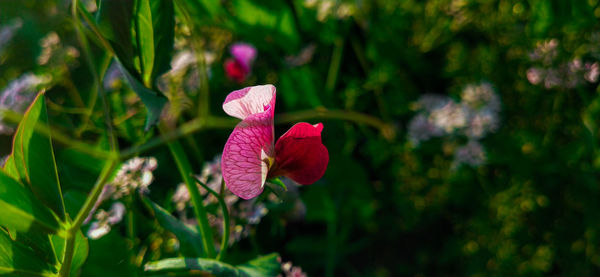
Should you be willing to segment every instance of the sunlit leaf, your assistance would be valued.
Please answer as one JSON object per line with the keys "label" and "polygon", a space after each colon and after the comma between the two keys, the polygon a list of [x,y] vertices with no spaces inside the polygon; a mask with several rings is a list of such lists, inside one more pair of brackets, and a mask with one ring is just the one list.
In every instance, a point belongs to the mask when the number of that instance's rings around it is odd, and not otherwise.
{"label": "sunlit leaf", "polygon": [[26,232],[30,230],[36,230],[47,233],[56,233],[61,229],[60,225],[50,209],[46,207],[24,186],[12,178],[2,171],[0,171],[0,211],[0,225],[6,227],[13,228],[18,231]]}
{"label": "sunlit leaf", "polygon": [[214,276],[231,276],[248,277],[271,276],[277,276],[280,272],[281,265],[278,260],[278,254],[274,253],[250,261],[242,265],[234,266],[221,262],[215,260],[199,258],[173,258],[147,263],[144,270],[151,276],[160,275],[182,274],[195,271],[205,272]]}
{"label": "sunlit leaf", "polygon": [[276,252],[268,255],[262,256],[243,264],[236,267],[247,276],[257,277],[262,276],[276,276],[280,273],[281,269],[281,265],[279,261],[279,256]]}
{"label": "sunlit leaf", "polygon": [[21,276],[52,276],[55,271],[54,267],[37,258],[36,253],[30,248],[18,242],[12,241],[7,232],[0,228],[0,275]]}
{"label": "sunlit leaf", "polygon": [[48,130],[48,121],[44,93],[40,93],[31,105],[20,123],[15,136],[12,154],[21,182],[28,185],[31,190],[42,202],[53,210],[59,217],[64,219],[64,208],[52,143],[49,135],[40,133],[40,129],[44,129]]}
{"label": "sunlit leaf", "polygon": [[[102,34],[110,43],[115,52],[120,68],[132,89],[140,98],[148,110],[146,129],[155,124],[158,120],[167,99],[160,93],[153,89],[152,78],[165,71],[170,61],[174,30],[172,1],[152,1],[153,3],[146,1],[139,1],[139,6],[143,8],[138,12],[137,20],[139,29],[137,33],[132,32],[131,23],[134,19],[138,9],[134,9],[134,0],[117,1],[113,0],[101,0],[96,20]],[[141,55],[137,55],[135,46],[132,41],[140,42],[137,46]],[[155,28],[154,23],[164,25],[159,28]],[[156,13],[156,23],[152,17]],[[154,14],[153,10],[158,10]],[[157,51],[162,52],[157,55]]]}
{"label": "sunlit leaf", "polygon": [[171,54],[173,46],[174,30],[174,10],[172,1],[162,1],[138,0],[136,9],[137,30],[136,34],[138,38],[139,43],[138,47],[141,64],[142,79],[145,86],[151,88],[155,86],[152,83],[156,77],[168,70],[170,66]]}

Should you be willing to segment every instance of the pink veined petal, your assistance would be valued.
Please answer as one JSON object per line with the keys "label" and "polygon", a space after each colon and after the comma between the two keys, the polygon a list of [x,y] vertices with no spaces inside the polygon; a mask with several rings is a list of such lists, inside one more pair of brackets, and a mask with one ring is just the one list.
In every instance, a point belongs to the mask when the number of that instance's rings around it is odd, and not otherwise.
{"label": "pink veined petal", "polygon": [[223,110],[229,115],[243,120],[250,115],[264,112],[267,106],[272,107],[270,116],[272,117],[275,109],[276,88],[271,84],[267,85],[248,87],[231,92],[226,98],[223,104]]}
{"label": "pink veined petal", "polygon": [[302,122],[296,124],[282,136],[278,140],[275,145],[275,152],[276,154],[274,167],[268,177],[274,177],[282,175],[288,177],[301,184],[306,185],[314,183],[323,176],[326,170],[329,159],[328,150],[322,143],[321,138],[321,133],[323,126],[321,123],[314,125]]}
{"label": "pink veined petal", "polygon": [[263,187],[270,167],[274,158],[274,153],[273,144],[274,138],[273,115],[273,107],[269,105],[262,113],[257,113],[249,115],[235,127],[226,144],[223,153],[221,162],[223,177],[228,188],[236,195],[244,199],[250,199],[256,197],[263,191]]}
{"label": "pink veined petal", "polygon": [[251,65],[254,61],[257,55],[257,51],[255,47],[249,44],[245,43],[236,43],[231,46],[230,50],[231,54],[244,68],[248,73],[251,69]]}

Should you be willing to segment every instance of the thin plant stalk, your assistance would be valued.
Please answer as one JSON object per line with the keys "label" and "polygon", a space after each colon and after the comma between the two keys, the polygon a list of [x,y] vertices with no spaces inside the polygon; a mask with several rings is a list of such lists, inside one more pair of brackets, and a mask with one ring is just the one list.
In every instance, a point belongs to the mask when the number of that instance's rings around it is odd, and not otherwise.
{"label": "thin plant stalk", "polygon": [[65,251],[63,262],[58,276],[63,277],[68,277],[70,273],[74,250],[75,238],[83,223],[88,216],[98,199],[101,193],[111,176],[113,172],[118,164],[118,160],[111,160],[106,164],[97,181],[92,191],[86,200],[83,206],[78,213],[75,219],[68,229],[67,233]]}
{"label": "thin plant stalk", "polygon": [[[221,207],[223,214],[223,234],[220,249],[216,259],[221,261],[224,257],[228,246],[230,233],[229,214],[227,206],[223,198],[223,196],[213,190],[205,184],[196,179],[196,182],[199,184],[210,193],[217,198]],[[222,183],[224,186],[224,181]]]}
{"label": "thin plant stalk", "polygon": [[[192,203],[194,207],[194,211],[199,225],[199,231],[202,238],[202,242],[205,254],[209,258],[215,258],[215,252],[211,228],[208,221],[207,213],[203,204],[201,196],[191,174],[191,166],[187,157],[180,143],[176,140],[167,143],[169,149],[175,161],[176,165],[189,192]],[[161,132],[164,132],[165,127],[161,126]]]}

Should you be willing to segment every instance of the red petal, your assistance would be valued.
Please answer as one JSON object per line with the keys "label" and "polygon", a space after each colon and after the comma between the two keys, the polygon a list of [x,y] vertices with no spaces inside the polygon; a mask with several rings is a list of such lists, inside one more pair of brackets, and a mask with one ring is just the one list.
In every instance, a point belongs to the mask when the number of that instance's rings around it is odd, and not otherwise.
{"label": "red petal", "polygon": [[231,59],[227,59],[225,62],[224,66],[226,74],[230,79],[235,81],[239,83],[243,83],[245,80],[247,76],[248,72],[238,61]]}
{"label": "red petal", "polygon": [[288,177],[301,184],[306,185],[314,183],[324,175],[329,159],[328,151],[321,141],[321,133],[323,126],[321,123],[314,125],[302,122],[296,124],[288,131],[276,142],[275,147],[276,160],[274,169],[269,175],[273,177],[280,175]]}

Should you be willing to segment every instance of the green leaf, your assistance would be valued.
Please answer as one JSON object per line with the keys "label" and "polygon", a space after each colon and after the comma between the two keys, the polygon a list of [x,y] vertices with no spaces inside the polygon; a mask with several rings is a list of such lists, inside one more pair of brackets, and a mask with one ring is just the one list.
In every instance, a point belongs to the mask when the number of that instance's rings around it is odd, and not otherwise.
{"label": "green leaf", "polygon": [[280,273],[281,269],[281,265],[279,261],[279,255],[276,253],[273,253],[254,259],[242,265],[237,266],[239,270],[244,273],[248,276],[256,277],[265,276],[276,276]]}
{"label": "green leaf", "polygon": [[55,268],[37,257],[36,252],[32,249],[18,242],[12,240],[7,232],[0,228],[0,275],[25,276],[54,276]]}
{"label": "green leaf", "polygon": [[243,276],[239,270],[231,265],[210,259],[198,258],[170,258],[148,263],[145,266],[145,271],[152,274],[179,273],[183,273],[193,271],[198,271],[206,272],[218,277],[221,276],[225,277],[228,276]]}
{"label": "green leaf", "polygon": [[277,276],[280,272],[280,264],[278,260],[278,254],[275,253],[257,258],[237,267],[225,263],[210,259],[198,258],[170,258],[148,263],[145,266],[145,270],[150,276],[163,275],[169,276],[197,271],[205,272],[215,276],[232,276],[246,277]]}
{"label": "green leaf", "polygon": [[74,273],[78,271],[82,267],[86,260],[88,256],[89,252],[89,247],[88,240],[83,234],[80,229],[77,234],[75,239],[74,250],[73,258],[71,268],[71,275],[74,276]]}
{"label": "green leaf", "polygon": [[35,258],[44,261],[48,264],[52,265],[56,265],[58,262],[57,255],[54,249],[53,245],[51,241],[51,236],[57,236],[55,235],[50,235],[41,233],[37,233],[32,230],[28,232],[16,232],[11,231],[10,235],[13,236],[13,240],[32,249],[35,253]]}
{"label": "green leaf", "polygon": [[13,228],[18,231],[26,232],[30,230],[36,230],[48,233],[56,233],[62,228],[50,209],[46,207],[24,186],[12,178],[2,171],[0,171],[0,211],[0,225],[10,228]]}
{"label": "green leaf", "polygon": [[141,63],[142,79],[146,87],[153,88],[156,77],[165,72],[170,68],[170,63],[173,46],[174,34],[174,9],[172,1],[162,1],[138,0],[136,14],[137,30],[136,34],[138,43],[139,55]]}
{"label": "green leaf", "polygon": [[[25,114],[16,132],[13,147],[13,156],[16,168],[22,183],[27,184],[31,190],[45,205],[49,207],[62,219],[64,219],[64,207],[56,164],[50,135],[40,134],[40,129],[48,130],[48,121],[44,93],[38,95]],[[11,175],[14,176],[15,172],[11,170]]]}
{"label": "green leaf", "polygon": [[135,72],[134,59],[134,47],[132,41],[132,30],[131,26],[133,15],[134,0],[101,0],[99,3],[98,11],[96,15],[96,22],[102,36],[109,41],[119,61],[129,70]]}
{"label": "green leaf", "polygon": [[[138,95],[148,110],[145,129],[148,129],[157,122],[167,101],[165,96],[153,89],[152,78],[165,71],[170,61],[173,41],[174,27],[174,22],[168,23],[173,20],[173,12],[172,1],[150,1],[153,3],[144,7],[143,2],[148,0],[140,0],[141,10],[142,15],[138,15],[143,19],[136,22],[145,22],[137,33],[137,40],[132,31],[131,24],[134,19],[134,12],[140,9],[134,9],[134,0],[101,0],[96,21],[101,33],[110,43],[114,51],[120,68],[132,90]],[[153,9],[164,9],[164,11],[156,12],[156,24],[165,25],[155,29],[152,14]],[[143,55],[137,55],[133,41],[140,41],[138,47]],[[150,66],[150,71],[146,70],[144,66]],[[144,83],[144,79],[149,80]],[[157,51],[161,53],[156,55]],[[166,15],[158,15],[162,13]]]}
{"label": "green leaf", "polygon": [[153,125],[157,123],[160,117],[162,110],[167,102],[167,99],[161,94],[145,87],[136,79],[125,69],[120,65],[119,67],[126,78],[129,84],[132,89],[140,98],[148,110],[148,114],[146,120],[145,129],[147,130]]}
{"label": "green leaf", "polygon": [[175,235],[179,241],[182,255],[189,257],[197,257],[203,255],[202,240],[199,234],[193,229],[187,226],[182,222],[178,220],[167,211],[155,203],[145,198],[143,198],[144,203],[152,210],[156,218],[161,226]]}

